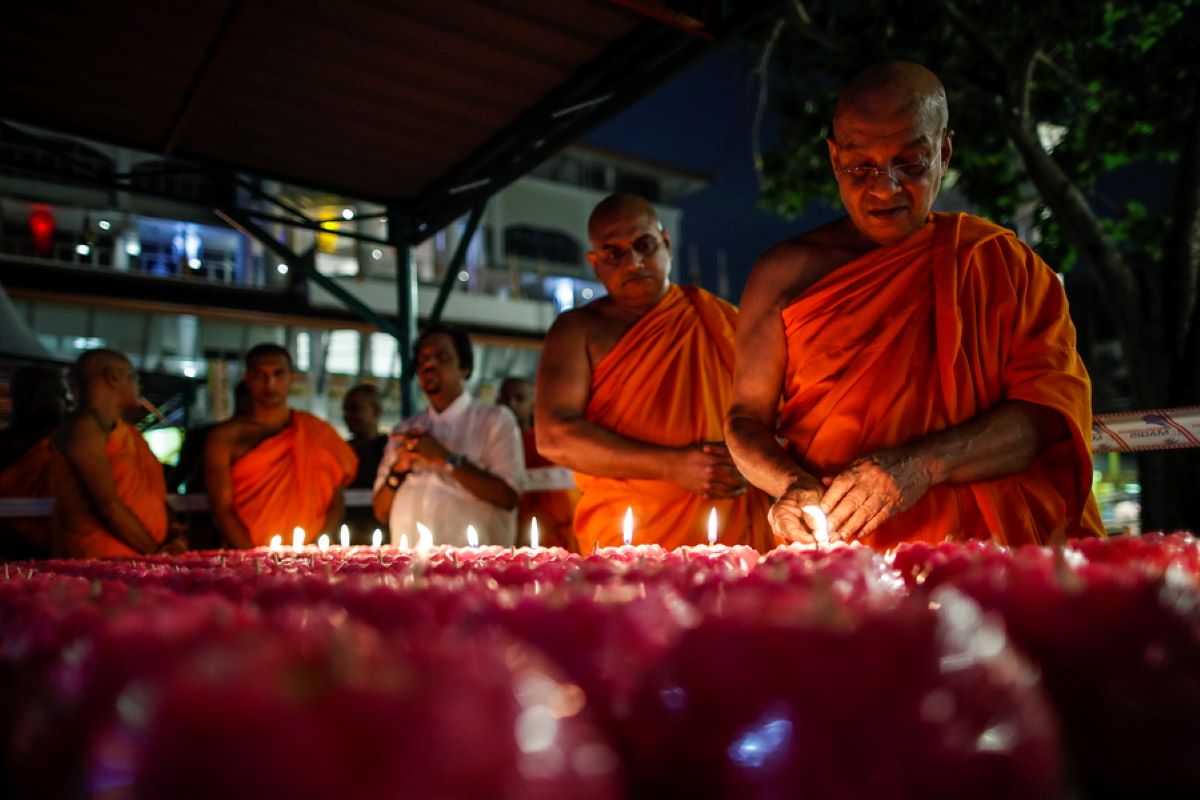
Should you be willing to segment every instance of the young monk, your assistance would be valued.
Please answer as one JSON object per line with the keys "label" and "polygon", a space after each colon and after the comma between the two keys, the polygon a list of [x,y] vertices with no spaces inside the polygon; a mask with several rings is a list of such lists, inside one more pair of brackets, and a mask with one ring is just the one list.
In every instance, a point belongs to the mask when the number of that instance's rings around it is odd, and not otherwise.
{"label": "young monk", "polygon": [[627,507],[633,509],[636,542],[675,546],[705,543],[710,509],[717,508],[720,542],[768,548],[767,499],[759,490],[748,490],[723,441],[722,421],[732,399],[734,308],[700,288],[670,284],[671,242],[651,204],[637,195],[616,194],[599,203],[589,219],[590,261],[608,295],[559,316],[547,335],[537,377],[535,407],[537,449],[545,458],[574,470],[581,495],[575,514],[575,534],[582,552],[622,543],[622,523]]}
{"label": "young monk", "polygon": [[205,456],[206,483],[214,522],[231,547],[242,548],[267,545],[278,534],[290,546],[296,526],[304,529],[307,543],[314,541],[323,532],[335,537],[344,511],[343,489],[353,480],[357,467],[357,456],[329,424],[308,413],[289,408],[288,394],[294,378],[292,360],[286,349],[270,343],[254,346],[245,357],[245,382],[250,392],[251,410],[215,427],[207,438]]}
{"label": "young monk", "polygon": [[122,417],[139,406],[139,390],[136,371],[124,355],[108,348],[86,351],[75,364],[75,375],[80,393],[79,407],[62,422],[54,434],[51,475],[55,505],[52,520],[52,551],[56,557],[85,558],[183,551],[187,543],[179,537],[169,540],[164,471],[138,430]]}
{"label": "young monk", "polygon": [[1046,542],[1050,537],[1103,535],[1092,491],[1090,383],[1079,355],[1063,289],[1053,271],[1011,232],[971,215],[930,213],[953,150],[945,91],[937,76],[916,63],[890,62],[868,69],[846,85],[839,97],[828,151],[848,216],[769,250],[756,265],[744,293],[739,327],[735,403],[726,426],[731,453],[750,481],[779,499],[770,512],[775,533],[787,540],[812,541],[814,520],[801,509],[815,504],[825,512],[832,537],[887,549],[902,541],[982,537],[1011,545]]}

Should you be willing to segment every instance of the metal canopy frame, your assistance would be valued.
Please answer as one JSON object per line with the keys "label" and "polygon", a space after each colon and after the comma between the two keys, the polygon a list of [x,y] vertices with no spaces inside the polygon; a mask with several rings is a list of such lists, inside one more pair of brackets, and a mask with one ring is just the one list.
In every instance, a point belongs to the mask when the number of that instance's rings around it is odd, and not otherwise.
{"label": "metal canopy frame", "polygon": [[[410,360],[416,331],[417,287],[409,255],[411,247],[470,211],[467,227],[441,285],[429,320],[436,321],[444,310],[468,245],[490,197],[586,133],[644,97],[714,45],[740,33],[785,6],[785,0],[702,0],[703,21],[673,9],[669,5],[635,0],[607,0],[647,19],[466,157],[416,197],[377,197],[327,185],[304,187],[386,206],[386,212],[355,216],[360,219],[387,216],[387,238],[332,229],[286,202],[228,166],[175,157],[173,150],[187,124],[193,100],[218,58],[243,9],[242,0],[234,0],[225,14],[162,143],[163,166],[169,172],[203,174],[228,187],[228,202],[213,209],[216,216],[259,242],[337,298],[359,318],[394,336],[403,355],[402,404],[405,415],[413,409],[413,378]],[[315,248],[300,254],[283,245],[259,225],[264,221],[396,248],[398,319],[379,314],[315,268]],[[55,178],[98,188],[180,200],[136,185],[136,173],[98,172],[61,151],[56,144],[0,121],[0,130],[43,148],[58,160]],[[278,215],[236,204],[236,187],[277,209]],[[260,177],[295,185],[305,183],[286,176],[264,174]]]}

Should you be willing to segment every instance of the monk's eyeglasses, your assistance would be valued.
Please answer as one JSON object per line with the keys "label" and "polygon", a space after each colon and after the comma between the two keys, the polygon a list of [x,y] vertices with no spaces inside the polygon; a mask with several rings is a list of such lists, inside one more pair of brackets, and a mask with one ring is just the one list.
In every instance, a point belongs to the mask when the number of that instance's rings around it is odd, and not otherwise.
{"label": "monk's eyeglasses", "polygon": [[628,248],[615,245],[604,245],[596,255],[598,260],[608,266],[620,266],[634,253],[644,260],[654,255],[661,245],[659,238],[651,233],[646,233],[634,240]]}
{"label": "monk's eyeglasses", "polygon": [[838,173],[858,185],[873,185],[880,176],[886,175],[889,181],[901,184],[914,182],[922,178],[930,170],[931,163],[928,159],[902,164],[893,164],[883,168],[871,166],[856,166],[838,169]]}

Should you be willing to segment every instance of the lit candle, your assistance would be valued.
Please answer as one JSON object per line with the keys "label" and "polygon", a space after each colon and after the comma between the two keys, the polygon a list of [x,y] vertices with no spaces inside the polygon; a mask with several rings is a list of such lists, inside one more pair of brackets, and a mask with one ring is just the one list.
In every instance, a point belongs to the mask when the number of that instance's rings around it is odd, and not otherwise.
{"label": "lit candle", "polygon": [[530,535],[530,544],[532,549],[537,549],[539,546],[539,538],[538,523],[536,517],[531,518]]}
{"label": "lit candle", "polygon": [[270,551],[279,551],[282,547],[282,537],[279,533],[270,538],[269,547]]}
{"label": "lit candle", "polygon": [[476,549],[479,545],[479,538],[477,530],[474,526],[469,524],[466,529],[466,535],[468,546]]}
{"label": "lit candle", "polygon": [[347,548],[350,544],[350,534],[348,525],[344,524],[340,528],[340,535],[339,533],[340,545],[343,548]]}
{"label": "lit candle", "polygon": [[319,537],[317,543],[318,549],[323,552],[327,551],[330,546],[330,538],[328,534],[322,533]]}
{"label": "lit candle", "polygon": [[628,546],[632,545],[633,539],[633,516],[632,507],[627,507],[623,523],[623,541],[624,545]]}
{"label": "lit candle", "polygon": [[813,530],[815,543],[819,546],[828,546],[830,542],[829,538],[828,525],[826,514],[819,506],[812,505],[802,507],[801,512],[811,519],[810,526]]}
{"label": "lit candle", "polygon": [[373,531],[372,536],[372,548],[380,548],[382,545],[383,535],[381,529],[378,528]]}
{"label": "lit candle", "polygon": [[294,528],[292,545],[293,549],[298,550],[304,547],[306,539],[306,531],[301,527],[298,526]]}
{"label": "lit candle", "polygon": [[409,549],[409,542],[407,533],[402,533],[400,536],[398,546],[402,549]]}
{"label": "lit candle", "polygon": [[418,534],[418,540],[416,549],[420,552],[426,552],[434,546],[434,541],[432,531],[421,522],[417,522],[416,526]]}

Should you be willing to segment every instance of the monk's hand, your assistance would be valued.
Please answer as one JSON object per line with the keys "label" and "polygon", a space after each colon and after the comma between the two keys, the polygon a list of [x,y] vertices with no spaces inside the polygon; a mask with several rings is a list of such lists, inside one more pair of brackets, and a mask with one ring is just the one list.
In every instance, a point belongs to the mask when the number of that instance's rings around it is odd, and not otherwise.
{"label": "monk's hand", "polygon": [[784,541],[811,544],[815,543],[815,521],[803,509],[807,506],[815,506],[819,504],[825,490],[821,482],[812,476],[804,475],[794,481],[768,511],[768,520],[776,536]]}
{"label": "monk's hand", "polygon": [[429,434],[423,431],[413,430],[402,435],[400,450],[409,456],[413,464],[422,462],[437,466],[444,466],[450,453],[439,441]]}
{"label": "monk's hand", "polygon": [[736,496],[745,490],[745,482],[736,468],[726,446],[720,442],[701,442],[677,450],[672,472],[672,480],[692,493],[710,498],[719,498]]}
{"label": "monk's hand", "polygon": [[880,451],[856,461],[830,481],[820,505],[826,513],[831,540],[850,541],[868,536],[889,519],[909,508],[927,492],[931,484],[931,470],[918,455],[903,449]]}

